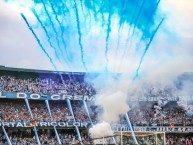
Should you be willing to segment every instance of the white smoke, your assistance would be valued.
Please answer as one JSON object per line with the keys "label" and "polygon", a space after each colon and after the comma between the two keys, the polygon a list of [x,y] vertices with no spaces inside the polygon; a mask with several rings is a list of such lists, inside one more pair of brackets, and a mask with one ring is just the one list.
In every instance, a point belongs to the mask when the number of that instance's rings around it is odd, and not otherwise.
{"label": "white smoke", "polygon": [[95,125],[88,131],[91,132],[96,137],[101,137],[101,130],[106,130],[105,134],[103,135],[107,136],[112,135],[112,131],[110,125],[110,123],[119,121],[119,115],[127,113],[128,110],[129,112],[129,107],[127,103],[129,88],[130,85],[128,76],[108,74],[101,74],[92,78],[89,76],[87,77],[87,81],[93,84],[94,88],[95,88],[97,93],[95,97],[95,105],[100,106],[102,107],[103,111],[100,118],[101,123]]}
{"label": "white smoke", "polygon": [[192,98],[193,94],[193,75],[189,73],[187,73],[183,75],[179,78],[180,80],[180,85],[181,85],[177,92],[176,93],[178,94],[179,98],[178,105],[183,108],[183,109],[187,111],[187,113],[193,114],[193,107],[192,107],[193,105],[190,104],[192,100],[193,96]]}
{"label": "white smoke", "polygon": [[112,132],[111,127],[109,123],[103,121],[103,122],[97,124],[92,127],[89,131],[90,135],[91,133],[92,138],[100,138],[108,136],[112,136],[113,134],[113,130]]}
{"label": "white smoke", "polygon": [[97,96],[96,105],[101,105],[103,108],[104,113],[103,111],[102,119],[108,122],[117,121],[118,121],[119,114],[125,114],[129,109],[128,105],[127,104],[127,94],[121,91],[117,90],[113,91],[115,92],[105,92],[98,95]]}

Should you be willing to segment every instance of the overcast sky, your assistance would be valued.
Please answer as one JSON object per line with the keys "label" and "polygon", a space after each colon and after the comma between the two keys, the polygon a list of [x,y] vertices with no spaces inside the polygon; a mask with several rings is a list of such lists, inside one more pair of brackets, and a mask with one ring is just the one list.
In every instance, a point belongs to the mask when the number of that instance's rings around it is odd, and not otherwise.
{"label": "overcast sky", "polygon": [[[166,18],[165,22],[158,35],[150,47],[151,51],[148,52],[146,57],[144,61],[143,67],[144,73],[147,73],[149,70],[154,71],[158,74],[161,73],[178,72],[189,71],[193,71],[193,58],[192,60],[193,52],[193,16],[192,18],[193,10],[193,0],[161,0],[161,4],[160,9],[166,14]],[[53,70],[53,68],[45,54],[41,51],[31,32],[29,30],[20,15],[21,11],[24,11],[27,17],[30,18],[31,14],[27,10],[21,9],[15,5],[5,3],[1,0],[0,3],[0,65],[3,65],[9,67],[30,68],[35,69],[44,69]],[[113,70],[114,66],[117,62],[110,61],[110,66]],[[126,65],[129,66],[134,62],[131,61]],[[110,53],[109,57],[113,57]],[[159,63],[160,67],[157,67]],[[66,69],[61,67],[61,69]],[[124,70],[124,66],[122,69]]]}

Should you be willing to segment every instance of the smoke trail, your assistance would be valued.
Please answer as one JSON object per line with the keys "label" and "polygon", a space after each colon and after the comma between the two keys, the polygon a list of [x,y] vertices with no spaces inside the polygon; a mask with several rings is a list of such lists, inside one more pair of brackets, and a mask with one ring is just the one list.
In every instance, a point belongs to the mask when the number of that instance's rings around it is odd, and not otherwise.
{"label": "smoke trail", "polygon": [[[65,17],[65,13],[68,12],[69,12],[69,10],[67,6],[66,7],[66,3],[65,5],[63,1],[61,1],[62,9],[61,9],[63,13],[64,17]],[[64,9],[65,7],[65,11]]]}
{"label": "smoke trail", "polygon": [[110,3],[112,1],[109,0],[109,11],[108,22],[107,26],[108,28],[107,29],[106,42],[105,54],[106,64],[105,69],[107,72],[108,68],[108,60],[109,62],[108,58],[109,44],[109,37],[111,30],[111,14],[112,16],[111,11],[111,10],[110,6],[111,8]]}
{"label": "smoke trail", "polygon": [[[124,60],[127,55],[127,48],[130,48],[130,46],[129,46],[127,47],[127,46],[129,42],[130,41],[131,42],[131,37],[130,36],[131,28],[133,27],[130,26],[128,32],[128,34],[125,44],[122,56],[121,59],[122,57],[122,61],[120,61],[119,70],[120,68],[124,62]],[[131,18],[131,20],[130,25],[132,25],[134,23],[134,19],[136,15],[134,14],[138,12],[137,11],[138,8],[136,3],[136,6],[134,10],[134,13]],[[140,0],[137,0],[137,2],[138,4]],[[130,43],[130,45],[132,44]]]}
{"label": "smoke trail", "polygon": [[[60,60],[58,55],[58,51],[57,53],[56,49],[51,42],[51,39],[46,28],[43,24],[39,17],[38,16],[37,11],[36,13],[35,9],[31,8],[33,9],[31,9],[36,18],[40,24],[44,31],[48,39],[48,40],[50,47],[51,47],[55,50],[56,56],[60,62]],[[70,80],[71,80],[70,74],[69,76]],[[67,62],[66,62],[69,67],[70,67]],[[54,64],[51,65],[56,66]],[[55,67],[54,67],[55,69],[57,68]]]}
{"label": "smoke trail", "polygon": [[[53,44],[51,42],[51,38],[49,36],[48,32],[40,19],[35,9],[32,8],[31,10],[34,15],[40,24],[44,31],[48,39],[48,41],[51,47],[53,47]],[[54,49],[55,49],[55,48],[54,47]]]}
{"label": "smoke trail", "polygon": [[56,36],[56,38],[57,44],[59,49],[60,47],[60,42],[59,41],[57,32],[54,26],[54,23],[52,21],[47,9],[45,4],[44,1],[45,0],[41,0],[42,3],[46,14],[48,18],[52,28]]}
{"label": "smoke trail", "polygon": [[123,23],[125,19],[125,15],[124,12],[125,8],[127,8],[128,1],[125,2],[125,0],[124,1],[124,3],[122,3],[121,13],[120,17],[119,26],[118,33],[118,37],[117,44],[115,52],[115,59],[117,57],[117,53],[119,48],[120,42],[121,37],[120,39],[121,34],[120,36],[120,34],[122,30],[121,30]]}
{"label": "smoke trail", "polygon": [[22,12],[21,15],[28,27],[30,31],[31,31],[39,45],[42,50],[46,55],[51,63],[55,70],[57,70],[55,65],[54,64],[53,60],[52,59],[47,52],[41,43],[38,37],[32,28],[29,24],[26,18]]}
{"label": "smoke trail", "polygon": [[83,0],[80,0],[81,8],[83,12]]}
{"label": "smoke trail", "polygon": [[140,60],[138,67],[137,67],[135,75],[133,79],[134,80],[138,77],[140,68],[146,53],[147,53],[147,52],[152,41],[156,33],[163,22],[164,20],[164,18],[162,18],[162,19],[153,33],[148,44],[147,44],[145,49]]}
{"label": "smoke trail", "polygon": [[[134,20],[136,15],[135,14],[136,14],[138,9],[137,4],[136,5],[136,9],[135,7],[134,14],[133,16],[132,14],[131,23],[130,21],[131,26],[134,24]],[[131,28],[130,26],[129,28],[128,37],[127,38],[125,46],[126,47],[129,42],[129,40],[131,40],[129,36],[130,34]],[[138,4],[140,0],[137,0],[137,2]],[[142,0],[144,1],[146,0]]]}
{"label": "smoke trail", "polygon": [[[141,12],[144,6],[146,0],[143,0],[142,4],[139,10],[136,18],[134,22],[134,26],[131,38],[132,38],[135,32],[136,26],[138,22]],[[155,6],[156,8],[159,4],[160,0],[158,0]]]}
{"label": "smoke trail", "polygon": [[143,0],[138,12],[134,21],[134,26],[133,31],[131,37],[132,40],[134,33],[135,35],[135,31],[138,20],[141,13],[141,11],[143,8],[146,0]]}
{"label": "smoke trail", "polygon": [[[69,67],[70,69],[70,65],[68,63],[69,57],[68,59],[68,54],[66,48],[65,42],[63,37],[64,33],[64,31],[62,27],[62,25],[57,16],[57,14],[50,0],[49,0],[52,10],[55,16],[55,18],[59,25],[62,33],[61,32],[61,37],[65,50],[67,58],[67,61],[64,56],[64,58],[66,63]],[[61,79],[64,85],[64,81],[62,76],[60,75],[62,74],[59,74]],[[62,0],[62,6],[67,8],[67,11],[68,9],[64,3],[63,2]],[[68,73],[68,76],[71,82],[71,80],[72,80],[70,75]],[[64,16],[65,16],[65,13],[63,9],[62,11]],[[50,22],[52,22],[51,19],[50,17]],[[55,29],[54,26],[53,29]]]}
{"label": "smoke trail", "polygon": [[119,27],[118,32],[118,37],[117,44],[115,52],[115,57],[116,59],[119,48],[120,43],[121,35],[120,36],[121,30],[120,31],[121,27]]}
{"label": "smoke trail", "polygon": [[102,6],[100,7],[99,11],[101,15],[102,21],[102,28],[104,26],[105,22],[104,18],[104,14],[103,10],[104,4],[105,1],[102,1],[100,5]]}
{"label": "smoke trail", "polygon": [[[22,12],[21,14],[22,18],[23,18],[27,25],[30,30],[36,39],[36,40],[41,48],[42,50],[46,55],[49,59],[55,70],[57,70],[56,66],[54,64],[52,59],[44,48],[39,39],[35,33],[32,28],[29,24],[26,18]],[[78,133],[79,140],[81,141],[81,139],[78,128],[77,127],[76,125],[76,129]],[[61,79],[63,84],[65,84],[65,83],[61,74],[58,75],[62,78]]]}
{"label": "smoke trail", "polygon": [[51,39],[48,32],[46,28],[43,24],[38,15],[35,9],[32,8],[31,10],[34,15],[40,24],[44,31],[48,40],[48,42],[51,48],[52,47],[54,49],[56,56],[58,59],[59,60],[60,60],[58,54],[58,52],[57,52],[55,47],[53,45],[51,41]]}
{"label": "smoke trail", "polygon": [[[58,70],[54,63],[52,59],[48,53],[43,46],[38,37],[32,28],[29,24],[26,18],[22,12],[21,15],[28,27],[30,31],[31,31],[39,45],[42,50],[46,55],[51,63],[55,70]],[[61,79],[63,84],[65,84],[64,80],[61,74],[59,73],[58,73]],[[70,79],[71,81],[71,76],[69,75],[68,75]]]}
{"label": "smoke trail", "polygon": [[56,11],[53,6],[52,2],[49,0],[49,2],[51,6],[51,8],[55,16],[55,18],[58,23],[60,27],[61,33],[61,38],[64,48],[67,58],[68,56],[68,54],[66,48],[66,44],[63,37],[64,35],[64,28],[63,30],[62,25],[58,18]]}
{"label": "smoke trail", "polygon": [[[133,17],[136,19],[132,19],[131,24],[132,25],[133,23],[134,26],[133,31],[131,35],[131,37],[129,37],[131,29],[131,26],[129,29],[129,33],[126,41],[125,50],[123,54],[122,61],[124,59],[127,53],[127,47],[128,43],[129,43],[129,47],[128,48],[130,48],[132,43],[131,44],[134,34],[135,34],[135,30],[139,19],[139,17],[144,6],[146,0],[143,0],[141,5],[137,13],[136,17]],[[137,6],[136,9],[135,11],[137,11]],[[130,40],[130,44],[129,41],[129,39]]]}
{"label": "smoke trail", "polygon": [[[38,37],[32,28],[29,24],[26,18],[22,12],[21,15],[28,27],[30,31],[31,31],[39,45],[42,51],[45,53],[53,67],[54,67],[55,70],[58,70],[54,63],[52,59],[41,43]],[[59,75],[61,79],[63,84],[65,84],[65,83],[61,74],[59,74]]]}
{"label": "smoke trail", "polygon": [[[126,0],[124,0],[123,4],[122,2],[121,12],[119,24],[119,31],[122,25],[124,20],[124,15],[125,17],[124,13],[124,9],[125,5],[127,5],[128,4],[124,1]],[[125,4],[125,3],[126,3],[127,4]]]}
{"label": "smoke trail", "polygon": [[[132,41],[132,39],[135,33],[136,27],[137,26],[140,15],[143,8],[146,0],[143,0],[140,8],[137,14],[136,18],[134,22],[134,26],[133,31],[131,36],[130,41]],[[159,4],[160,0],[158,0],[155,6],[156,8]],[[129,40],[130,39],[126,40],[129,41]],[[137,46],[136,48],[138,48]],[[129,38],[129,37],[128,36],[128,38]],[[128,43],[128,42],[127,41],[127,43]],[[131,46],[131,43],[130,44]],[[138,43],[138,45],[139,45],[139,44]]]}
{"label": "smoke trail", "polygon": [[81,58],[83,65],[84,68],[87,72],[86,62],[85,64],[84,55],[84,51],[82,43],[82,35],[80,29],[80,25],[78,11],[77,5],[75,0],[74,0],[74,4],[76,17],[77,26],[79,38],[79,44],[81,52]]}
{"label": "smoke trail", "polygon": [[[68,62],[69,58],[67,54],[68,54],[66,49],[66,45],[64,40],[63,37],[64,32],[63,29],[60,24],[61,24],[59,20],[58,19],[58,18],[55,19],[57,19],[59,24],[60,25],[61,33],[62,31],[61,36],[62,42],[64,46],[67,59],[67,61],[65,58],[63,52],[60,47],[60,44],[57,31],[56,30],[53,22],[52,21],[48,11],[44,2],[44,0],[41,0],[46,14],[48,18],[52,28],[55,34],[58,47],[63,56],[64,59],[67,65],[70,67],[68,64]],[[54,13],[55,15],[55,17],[57,17],[57,15],[58,14]],[[51,6],[53,5],[51,4],[50,4]],[[57,49],[56,50],[58,53]],[[52,11],[54,12],[56,11]]]}
{"label": "smoke trail", "polygon": [[[22,12],[21,15],[28,27],[30,31],[31,31],[39,45],[42,50],[46,55],[51,63],[55,70],[58,70],[54,63],[52,59],[45,49],[41,43],[39,39],[32,28],[29,24],[26,18]],[[65,83],[61,74],[59,73],[58,73],[61,79],[63,84],[65,84]],[[71,78],[70,75],[69,78]]]}

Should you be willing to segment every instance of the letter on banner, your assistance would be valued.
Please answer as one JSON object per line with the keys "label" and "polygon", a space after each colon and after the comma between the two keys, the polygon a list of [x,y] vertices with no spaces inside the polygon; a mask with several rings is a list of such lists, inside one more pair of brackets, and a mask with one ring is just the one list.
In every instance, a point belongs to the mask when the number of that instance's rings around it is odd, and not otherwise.
{"label": "letter on banner", "polygon": [[9,127],[14,127],[14,122],[10,122],[9,125]]}
{"label": "letter on banner", "polygon": [[30,94],[30,98],[33,99],[38,99],[36,100],[40,99],[41,96],[38,94]]}
{"label": "letter on banner", "polygon": [[80,123],[79,122],[75,122],[74,121],[73,126],[75,126],[79,127],[80,125]]}
{"label": "letter on banner", "polygon": [[81,123],[81,127],[87,127],[87,124],[89,123],[83,122]]}
{"label": "letter on banner", "polygon": [[83,98],[83,96],[79,95],[74,95],[74,100],[82,100]]}
{"label": "letter on banner", "polygon": [[60,96],[56,94],[51,96],[51,100],[60,100]]}
{"label": "letter on banner", "polygon": [[6,98],[6,96],[2,96],[2,92],[0,92],[0,98]]}
{"label": "letter on banner", "polygon": [[86,96],[83,97],[84,100],[91,101],[95,99],[93,98],[95,97],[91,96],[90,97],[86,95]]}
{"label": "letter on banner", "polygon": [[60,122],[57,124],[61,127],[65,127],[66,126],[65,122]]}
{"label": "letter on banner", "polygon": [[16,127],[23,127],[22,123],[20,122],[19,121],[16,125]]}
{"label": "letter on banner", "polygon": [[50,125],[53,126],[57,126],[57,123],[55,122],[51,122]]}
{"label": "letter on banner", "polygon": [[2,123],[4,127],[5,126],[9,127],[9,122],[4,122]]}
{"label": "letter on banner", "polygon": [[73,100],[71,99],[73,99],[71,95],[65,95],[65,99]]}
{"label": "letter on banner", "polygon": [[48,126],[47,123],[48,122],[40,122],[40,126]]}
{"label": "letter on banner", "polygon": [[66,125],[68,127],[73,127],[73,124],[70,125],[70,122],[67,122]]}
{"label": "letter on banner", "polygon": [[22,98],[23,99],[27,98],[27,94],[25,93],[17,93],[16,97],[18,98]]}

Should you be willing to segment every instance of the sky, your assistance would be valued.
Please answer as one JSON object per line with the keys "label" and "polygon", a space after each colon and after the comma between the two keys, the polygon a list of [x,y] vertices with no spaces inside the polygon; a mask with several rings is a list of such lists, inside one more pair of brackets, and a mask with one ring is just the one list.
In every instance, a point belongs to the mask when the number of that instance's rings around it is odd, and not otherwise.
{"label": "sky", "polygon": [[[155,79],[160,76],[173,77],[183,72],[193,72],[193,63],[192,59],[193,53],[193,20],[192,16],[193,10],[193,0],[161,0],[154,14],[144,16],[142,10],[137,17],[137,11],[133,20],[140,25],[132,25],[130,20],[123,22],[119,33],[120,19],[126,17],[123,13],[119,15],[116,12],[116,5],[111,4],[110,8],[105,5],[104,14],[105,21],[102,21],[102,13],[98,15],[94,19],[94,9],[85,2],[82,8],[80,2],[76,2],[77,10],[70,6],[76,4],[64,4],[69,7],[69,12],[64,16],[58,15],[59,19],[65,28],[64,35],[68,57],[63,55],[64,50],[60,52],[58,47],[57,49],[59,57],[49,45],[48,40],[42,28],[30,8],[35,9],[47,28],[53,44],[56,44],[53,34],[50,30],[51,26],[47,23],[47,19],[43,10],[43,6],[38,2],[34,4],[28,3],[30,1],[6,1],[0,0],[0,65],[8,67],[27,68],[34,69],[72,71],[103,72],[107,71],[114,72],[128,73],[135,76],[145,49],[154,31],[162,19],[164,19],[152,40],[145,55],[138,71],[138,74],[147,78]],[[41,49],[25,22],[19,13],[23,13],[32,27],[54,63],[54,67],[50,60]],[[57,32],[61,33],[59,26],[56,20],[54,20]],[[53,13],[50,13],[53,21],[54,17]],[[108,14],[108,7],[112,15]],[[83,53],[81,53],[81,44],[82,44]],[[119,39],[119,47],[117,50],[118,41]],[[149,20],[151,16],[154,20]],[[146,21],[147,25],[142,22]],[[63,43],[61,38],[60,43]],[[79,26],[80,31],[77,30]],[[56,4],[53,5],[57,8]],[[49,6],[48,11],[51,9]],[[108,29],[110,33],[108,35]],[[132,37],[132,32],[134,32]]]}

